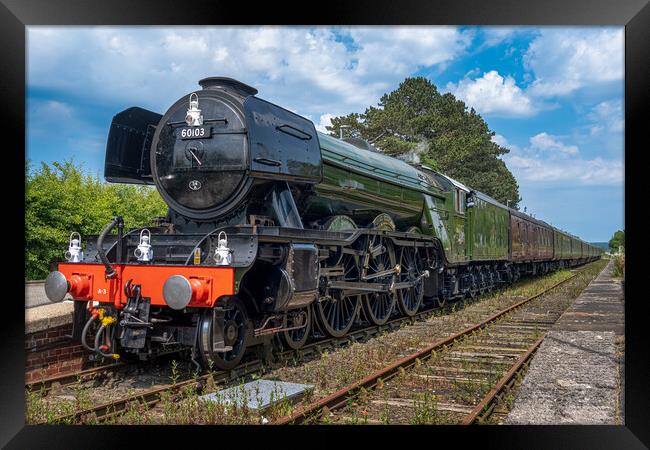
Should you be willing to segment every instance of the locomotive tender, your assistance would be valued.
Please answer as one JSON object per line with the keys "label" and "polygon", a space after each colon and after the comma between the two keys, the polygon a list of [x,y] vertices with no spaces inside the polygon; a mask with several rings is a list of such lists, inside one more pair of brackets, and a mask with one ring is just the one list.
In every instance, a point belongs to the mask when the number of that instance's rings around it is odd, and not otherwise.
{"label": "locomotive tender", "polygon": [[[152,227],[125,232],[121,217],[117,217],[96,237],[88,237],[84,254],[79,239],[71,239],[67,260],[47,277],[46,292],[51,301],[61,301],[69,292],[75,300],[74,334],[88,348],[106,357],[133,355],[144,359],[181,348],[191,348],[193,361],[202,367],[235,368],[249,347],[267,343],[277,335],[283,346],[298,349],[312,337],[345,335],[357,323],[383,324],[396,315],[412,316],[425,304],[438,304],[486,292],[522,277],[585,263],[598,258],[601,250],[551,226],[505,206],[495,200],[429,168],[386,156],[360,140],[343,141],[317,132],[311,121],[257,97],[257,90],[230,78],[214,77],[200,80],[201,90],[182,97],[163,116],[134,106],[114,116],[106,148],[105,179],[110,182],[154,184],[169,207],[169,213]],[[87,341],[94,330],[94,342]]]}

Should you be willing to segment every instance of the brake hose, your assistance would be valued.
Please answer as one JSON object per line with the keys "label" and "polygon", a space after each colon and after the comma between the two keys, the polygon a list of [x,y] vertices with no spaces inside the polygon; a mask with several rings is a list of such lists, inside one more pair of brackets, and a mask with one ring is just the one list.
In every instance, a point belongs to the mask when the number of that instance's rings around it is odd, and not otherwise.
{"label": "brake hose", "polygon": [[112,278],[116,276],[116,272],[110,263],[103,248],[103,242],[108,233],[123,219],[119,216],[117,216],[103,229],[99,236],[97,240],[97,249],[100,259],[104,265],[106,269],[106,278]]}
{"label": "brake hose", "polygon": [[91,315],[91,316],[84,327],[82,333],[81,338],[81,342],[83,346],[87,349],[91,351],[95,351],[95,349],[94,348],[89,346],[86,341],[86,336],[91,324],[95,321],[95,317]]}
{"label": "brake hose", "polygon": [[[95,345],[94,351],[105,357],[109,358],[113,357],[113,353],[107,353],[101,350],[100,345],[100,340],[103,334],[108,331],[107,329],[107,325],[102,324],[96,334],[94,343]],[[113,337],[106,335],[107,341],[110,341]]]}

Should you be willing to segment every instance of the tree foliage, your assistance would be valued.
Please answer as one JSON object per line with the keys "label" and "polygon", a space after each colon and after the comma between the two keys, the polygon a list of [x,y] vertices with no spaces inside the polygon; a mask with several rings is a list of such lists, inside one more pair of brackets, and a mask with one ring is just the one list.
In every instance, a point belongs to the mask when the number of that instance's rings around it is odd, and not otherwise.
{"label": "tree foliage", "polygon": [[339,136],[341,125],[347,125],[346,134],[365,139],[385,153],[394,156],[416,156],[422,163],[498,200],[516,208],[520,200],[518,184],[499,156],[506,154],[509,150],[494,143],[491,139],[494,134],[480,115],[449,93],[442,95],[430,81],[422,77],[406,78],[396,90],[382,96],[377,107],[371,106],[362,114],[356,113],[333,118],[327,129],[332,136]]}
{"label": "tree foliage", "polygon": [[75,166],[71,160],[50,165],[42,163],[39,170],[30,171],[29,163],[26,163],[26,197],[25,201],[26,263],[25,270],[27,279],[42,279],[48,274],[50,263],[63,260],[63,254],[67,249],[71,232],[76,231],[80,233],[83,241],[85,236],[99,234],[104,226],[110,222],[115,215],[123,215],[126,229],[147,226],[154,217],[167,214],[167,207],[155,189],[145,186],[105,183],[97,177],[84,174],[80,167]]}
{"label": "tree foliage", "polygon": [[619,230],[614,233],[614,234],[608,243],[611,252],[618,252],[620,246],[624,248],[625,246],[625,234],[623,230]]}

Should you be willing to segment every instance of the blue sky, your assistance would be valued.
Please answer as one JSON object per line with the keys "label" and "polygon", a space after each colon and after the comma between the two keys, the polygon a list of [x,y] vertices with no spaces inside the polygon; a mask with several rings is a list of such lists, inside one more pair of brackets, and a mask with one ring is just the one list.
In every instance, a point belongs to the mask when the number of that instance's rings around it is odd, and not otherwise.
{"label": "blue sky", "polygon": [[429,78],[442,92],[451,92],[479,112],[496,134],[493,139],[511,151],[502,158],[520,183],[521,209],[590,241],[607,241],[615,230],[623,228],[624,203],[623,76],[624,35],[622,27],[376,27],[27,27],[27,156],[33,165],[72,158],[91,173],[103,176],[104,149],[112,115],[132,105],[163,113],[176,99],[198,88],[198,80],[207,76],[230,76],[258,88],[259,96],[308,117],[323,131],[332,116],[357,112],[377,103],[381,95],[396,88],[405,77],[417,75]]}

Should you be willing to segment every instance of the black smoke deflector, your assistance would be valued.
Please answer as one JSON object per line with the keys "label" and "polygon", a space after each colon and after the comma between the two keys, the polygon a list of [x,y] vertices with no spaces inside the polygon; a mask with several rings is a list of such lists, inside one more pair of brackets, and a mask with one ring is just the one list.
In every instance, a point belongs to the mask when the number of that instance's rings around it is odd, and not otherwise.
{"label": "black smoke deflector", "polygon": [[139,107],[131,107],[115,115],[111,124],[106,149],[104,175],[106,181],[113,182],[136,184],[154,184],[151,174],[150,161],[150,149],[153,136],[162,115]]}

